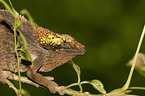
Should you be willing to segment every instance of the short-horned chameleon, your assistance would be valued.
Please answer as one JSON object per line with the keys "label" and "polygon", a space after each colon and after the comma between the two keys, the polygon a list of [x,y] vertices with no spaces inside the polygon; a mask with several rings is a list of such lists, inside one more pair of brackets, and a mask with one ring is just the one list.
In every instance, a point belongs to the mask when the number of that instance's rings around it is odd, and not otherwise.
{"label": "short-horned chameleon", "polygon": [[[20,15],[19,14],[18,19],[21,23],[19,27],[18,28],[22,33],[25,37],[28,43],[27,48],[28,49],[33,61],[34,65],[35,66],[31,67],[31,63],[21,59],[20,62],[20,71],[22,72],[26,72],[29,78],[37,83],[46,87],[50,90],[50,92],[54,93],[56,92],[55,87],[59,86],[53,81],[51,81],[46,78],[38,73],[37,74],[38,71],[47,72],[51,71],[55,68],[67,62],[73,58],[78,55],[83,55],[85,52],[84,46],[75,40],[75,39],[68,35],[64,34],[58,34],[51,31],[47,29],[40,27],[37,28],[33,25],[26,19],[22,16]],[[12,16],[8,10],[6,10],[0,9],[0,82],[5,83],[6,78],[8,78],[9,74],[4,73],[4,69],[5,70],[13,72],[17,72],[18,71],[17,66],[17,61],[14,49],[14,33],[11,28],[14,28],[14,20]]]}

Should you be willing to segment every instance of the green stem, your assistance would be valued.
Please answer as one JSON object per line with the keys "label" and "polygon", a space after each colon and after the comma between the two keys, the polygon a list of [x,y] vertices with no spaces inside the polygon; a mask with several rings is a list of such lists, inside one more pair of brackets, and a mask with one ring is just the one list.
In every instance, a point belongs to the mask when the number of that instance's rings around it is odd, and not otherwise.
{"label": "green stem", "polygon": [[17,10],[16,12],[12,5],[11,1],[9,0],[9,2],[12,8],[13,12],[12,14],[14,18],[15,22],[14,28],[13,29],[14,33],[15,45],[15,52],[17,57],[18,71],[18,75],[19,79],[18,77],[19,81],[19,90],[18,94],[21,94],[21,88],[22,90],[21,85],[21,81],[20,68],[20,63],[19,59],[20,61],[17,49],[17,35],[16,30],[18,27],[17,23],[18,25],[18,20],[17,22],[18,18],[17,20],[19,14],[18,14]]}
{"label": "green stem", "polygon": [[0,1],[6,8],[12,15],[13,17],[14,15],[13,11],[9,6],[4,0],[0,0]]}
{"label": "green stem", "polygon": [[21,81],[20,68],[19,56],[17,50],[17,35],[15,25],[16,27],[16,22],[13,30],[14,32],[15,44],[15,51],[17,58],[18,70],[19,82],[19,90],[21,94]]}
{"label": "green stem", "polygon": [[128,88],[130,84],[133,73],[135,66],[138,54],[143,40],[145,32],[145,27],[144,25],[143,31],[141,35],[139,43],[136,51],[135,56],[131,69],[127,80],[125,84],[122,88],[124,90],[128,89]]}
{"label": "green stem", "polygon": [[136,89],[141,90],[145,90],[145,87],[130,87],[127,89]]}
{"label": "green stem", "polygon": [[77,86],[78,84],[79,83],[75,83],[71,84],[65,87],[67,88],[74,87],[72,86]]}
{"label": "green stem", "polygon": [[[75,83],[71,84],[65,87],[68,88],[79,85],[78,83]],[[90,84],[90,82],[86,81],[84,81],[79,83],[82,85],[83,84]]]}
{"label": "green stem", "polygon": [[[9,6],[4,0],[0,0],[0,1],[6,8],[11,14],[14,17],[14,20],[15,20],[15,25],[14,25],[13,31],[14,31],[14,39],[15,39],[15,48],[14,50],[16,54],[16,57],[17,57],[17,62],[18,62],[19,88],[20,88],[20,92],[21,92],[21,77],[20,77],[20,63],[19,63],[19,56],[17,51],[17,33],[16,33],[16,20],[17,20],[17,16],[18,16],[17,12],[14,9],[10,0],[9,0],[10,4],[11,5],[12,9]],[[13,10],[12,10],[13,9]]]}

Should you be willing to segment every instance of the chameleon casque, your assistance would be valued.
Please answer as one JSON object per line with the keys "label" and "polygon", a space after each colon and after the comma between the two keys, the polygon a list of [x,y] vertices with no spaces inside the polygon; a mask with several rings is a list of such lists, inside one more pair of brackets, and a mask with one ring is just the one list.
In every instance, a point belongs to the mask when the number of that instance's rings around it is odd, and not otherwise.
{"label": "chameleon casque", "polygon": [[[42,75],[37,72],[39,71],[44,72],[48,72],[53,70],[54,68],[58,67],[67,62],[73,58],[78,55],[83,55],[85,52],[84,46],[75,40],[75,39],[68,35],[64,34],[58,34],[51,31],[47,29],[40,27],[37,28],[33,25],[26,19],[22,16],[20,15],[19,14],[18,19],[21,23],[19,27],[18,28],[22,33],[25,37],[28,43],[27,45],[27,49],[28,49],[32,59],[34,65],[35,66],[31,67],[32,63],[25,60],[20,59],[20,71],[22,72],[26,72],[27,76],[33,81],[43,86],[47,87],[50,91],[50,92],[54,93],[56,92],[55,87],[59,86],[53,81],[49,80]],[[14,73],[18,72],[17,66],[17,60],[16,55],[14,50],[15,46],[14,41],[14,33],[11,28],[14,28],[14,23],[15,23],[13,18],[9,11],[7,10],[0,9],[0,81],[1,83],[5,83],[10,74],[5,73],[4,71],[9,71]],[[23,45],[23,39],[22,41],[20,34],[19,36],[20,40],[22,45]],[[18,52],[22,54],[24,52]]]}

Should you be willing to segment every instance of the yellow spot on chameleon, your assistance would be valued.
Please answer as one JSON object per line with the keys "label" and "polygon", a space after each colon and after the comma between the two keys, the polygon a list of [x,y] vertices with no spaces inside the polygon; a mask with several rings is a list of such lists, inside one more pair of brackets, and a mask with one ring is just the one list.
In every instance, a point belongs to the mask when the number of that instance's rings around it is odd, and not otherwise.
{"label": "yellow spot on chameleon", "polygon": [[62,35],[62,40],[66,41],[68,43],[72,42],[72,38],[70,36],[66,35]]}
{"label": "yellow spot on chameleon", "polygon": [[52,38],[50,39],[54,38],[54,35],[49,35],[48,38]]}
{"label": "yellow spot on chameleon", "polygon": [[48,45],[51,41],[51,39],[47,38],[46,41],[46,42]]}
{"label": "yellow spot on chameleon", "polygon": [[53,40],[52,38],[52,43],[54,43],[54,45],[60,45],[62,40],[60,39],[62,38],[54,38]]}

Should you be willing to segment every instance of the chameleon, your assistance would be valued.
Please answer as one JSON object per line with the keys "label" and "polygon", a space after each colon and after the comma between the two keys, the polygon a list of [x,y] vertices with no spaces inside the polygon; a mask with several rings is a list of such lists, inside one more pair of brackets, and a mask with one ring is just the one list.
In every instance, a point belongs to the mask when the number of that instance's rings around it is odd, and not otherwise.
{"label": "chameleon", "polygon": [[[78,55],[83,55],[85,52],[85,46],[76,41],[74,38],[66,34],[61,34],[55,33],[45,28],[41,27],[36,28],[33,24],[23,16],[19,15],[17,19],[21,22],[19,27],[18,28],[24,36],[28,42],[27,47],[28,50],[31,56],[32,60],[34,64],[32,68],[32,62],[30,62],[21,58],[20,59],[20,72],[26,72],[27,77],[32,81],[49,89],[51,93],[55,93],[56,91],[55,87],[58,87],[58,84],[51,80],[49,80],[38,72],[47,72],[51,71],[57,67],[58,67],[71,60]],[[12,29],[13,29],[15,24],[14,19],[10,12],[8,10],[4,9],[0,9],[0,82],[5,84],[7,79],[10,75],[9,71],[14,73],[18,72],[17,66],[17,60],[16,55],[14,50],[15,46],[14,39],[14,33]],[[18,33],[18,35],[20,39],[20,42],[23,46],[23,40],[22,40],[20,35]],[[21,55],[25,53],[20,51],[22,50],[18,51],[20,56]],[[6,71],[8,72],[6,74],[5,70]]]}

